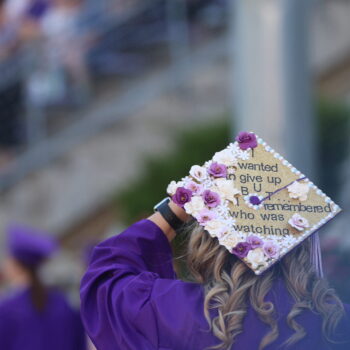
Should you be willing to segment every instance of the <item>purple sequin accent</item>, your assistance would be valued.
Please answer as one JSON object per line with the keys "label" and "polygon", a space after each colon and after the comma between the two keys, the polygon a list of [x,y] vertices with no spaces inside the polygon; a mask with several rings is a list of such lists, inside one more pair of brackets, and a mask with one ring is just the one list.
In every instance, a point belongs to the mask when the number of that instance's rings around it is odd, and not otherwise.
{"label": "purple sequin accent", "polygon": [[253,205],[257,205],[261,204],[261,201],[258,196],[252,196],[249,198],[249,202]]}

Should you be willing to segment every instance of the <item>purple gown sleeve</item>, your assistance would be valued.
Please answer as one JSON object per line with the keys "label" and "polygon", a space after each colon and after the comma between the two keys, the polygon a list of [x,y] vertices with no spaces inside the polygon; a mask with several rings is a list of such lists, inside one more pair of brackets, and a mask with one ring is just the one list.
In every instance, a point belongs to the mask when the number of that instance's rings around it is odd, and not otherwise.
{"label": "purple gown sleeve", "polygon": [[81,319],[80,314],[75,314],[74,321],[74,344],[72,345],[72,349],[77,350],[87,350],[87,341],[85,331],[83,327]]}
{"label": "purple gown sleeve", "polygon": [[0,305],[0,349],[10,349],[10,337],[9,328],[11,328],[11,320],[7,319],[9,318],[3,317],[5,316],[2,305]]}
{"label": "purple gown sleeve", "polygon": [[153,302],[153,298],[160,299],[170,288],[174,297],[174,306],[177,302],[176,295],[180,298],[186,294],[186,286],[180,285],[173,268],[171,247],[166,237],[159,227],[149,220],[142,220],[132,225],[122,233],[101,243],[94,249],[90,264],[81,284],[81,309],[83,322],[89,336],[99,350],[162,349],[158,333],[159,323],[165,322],[168,324],[172,322],[164,308],[160,314],[157,312],[158,304]]}

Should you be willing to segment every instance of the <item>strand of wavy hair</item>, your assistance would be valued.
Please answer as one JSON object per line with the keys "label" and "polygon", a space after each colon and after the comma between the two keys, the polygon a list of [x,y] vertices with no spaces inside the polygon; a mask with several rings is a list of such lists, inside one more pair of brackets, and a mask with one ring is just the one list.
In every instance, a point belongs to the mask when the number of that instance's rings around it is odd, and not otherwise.
{"label": "strand of wavy hair", "polygon": [[[188,227],[189,239],[187,246],[187,264],[193,281],[203,284],[205,290],[204,313],[209,326],[208,331],[212,332],[222,342],[209,348],[226,350],[231,348],[237,337],[243,330],[243,321],[246,316],[248,301],[262,321],[270,327],[270,331],[261,339],[259,350],[263,349],[277,339],[279,334],[273,303],[265,301],[265,297],[270,290],[275,279],[279,276],[283,278],[289,291],[296,301],[287,317],[287,323],[294,333],[284,344],[289,345],[296,343],[305,336],[306,332],[301,325],[297,323],[296,318],[305,309],[316,311],[323,316],[323,334],[329,340],[344,312],[342,304],[333,289],[329,288],[325,280],[317,276],[310,261],[310,243],[306,241],[286,256],[281,263],[277,264],[261,276],[257,276],[243,263],[230,253],[196,223]],[[217,316],[211,318],[210,309],[217,309]]]}

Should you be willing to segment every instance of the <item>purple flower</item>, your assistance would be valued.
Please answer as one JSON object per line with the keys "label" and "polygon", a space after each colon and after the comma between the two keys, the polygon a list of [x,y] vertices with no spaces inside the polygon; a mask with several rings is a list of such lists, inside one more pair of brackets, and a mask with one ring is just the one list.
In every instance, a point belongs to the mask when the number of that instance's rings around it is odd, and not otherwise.
{"label": "purple flower", "polygon": [[263,247],[263,249],[266,255],[272,258],[277,258],[279,254],[279,250],[278,246],[271,242],[266,242]]}
{"label": "purple flower", "polygon": [[249,202],[254,205],[258,205],[261,204],[261,201],[259,197],[258,196],[254,196],[254,195],[249,198]]}
{"label": "purple flower", "polygon": [[252,248],[250,244],[246,242],[240,242],[232,249],[232,253],[236,255],[237,257],[242,258],[246,257],[248,254],[248,253]]}
{"label": "purple flower", "polygon": [[240,132],[236,138],[236,140],[238,143],[241,150],[246,150],[250,148],[256,148],[257,146],[257,141],[256,137],[254,133],[242,132]]}
{"label": "purple flower", "polygon": [[211,208],[217,207],[220,203],[221,202],[219,194],[215,192],[209,190],[205,190],[202,195],[202,197],[206,205]]}
{"label": "purple flower", "polygon": [[213,220],[213,219],[217,218],[217,214],[214,212],[206,208],[204,209],[202,209],[195,217],[199,223],[203,225],[204,224],[209,221]]}
{"label": "purple flower", "polygon": [[210,166],[208,170],[208,173],[213,176],[217,178],[226,178],[227,174],[227,169],[226,165],[217,163],[218,162],[213,162]]}
{"label": "purple flower", "polygon": [[252,249],[258,248],[263,246],[263,241],[258,237],[254,235],[251,235],[247,237],[246,242],[249,243]]}
{"label": "purple flower", "polygon": [[172,197],[173,202],[179,206],[183,208],[186,203],[191,201],[192,193],[192,191],[183,187],[178,187],[175,193]]}

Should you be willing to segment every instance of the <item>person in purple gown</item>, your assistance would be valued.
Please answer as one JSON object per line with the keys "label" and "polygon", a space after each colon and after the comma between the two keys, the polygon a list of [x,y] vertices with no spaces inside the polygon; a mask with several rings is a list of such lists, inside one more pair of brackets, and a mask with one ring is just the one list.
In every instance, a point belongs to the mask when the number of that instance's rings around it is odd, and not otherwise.
{"label": "person in purple gown", "polygon": [[[176,233],[160,213],[156,212],[149,218],[135,223],[121,233],[95,246],[89,266],[81,285],[81,313],[86,330],[98,350],[197,350],[208,349],[215,345],[217,349],[260,350],[284,349],[303,350],[350,349],[350,309],[340,301],[333,290],[329,288],[325,280],[317,276],[310,260],[310,239],[306,240],[262,275],[257,276],[240,260],[221,246],[195,222],[189,221],[187,257],[188,266],[194,280],[189,282],[177,279],[173,267],[171,243]],[[177,217],[185,221],[189,219],[184,210],[170,201],[169,207]]]}
{"label": "person in purple gown", "polygon": [[44,286],[39,277],[38,270],[43,261],[50,257],[57,248],[56,242],[51,238],[27,227],[15,225],[8,229],[8,245],[9,255],[4,265],[4,276],[11,283],[14,291],[0,302],[0,349],[13,350],[86,350],[85,333],[83,329],[79,313],[70,307],[66,299],[60,292]]}

